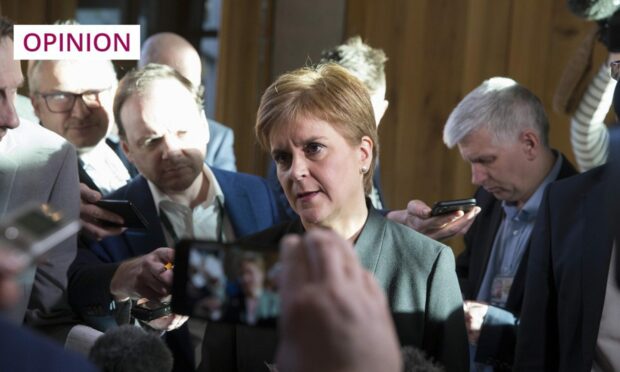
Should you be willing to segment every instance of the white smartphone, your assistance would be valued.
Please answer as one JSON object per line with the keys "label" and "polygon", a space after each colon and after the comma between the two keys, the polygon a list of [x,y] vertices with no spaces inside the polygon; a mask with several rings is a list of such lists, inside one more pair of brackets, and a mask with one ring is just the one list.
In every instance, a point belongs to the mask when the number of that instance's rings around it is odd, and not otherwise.
{"label": "white smartphone", "polygon": [[55,210],[47,204],[30,204],[3,217],[0,221],[0,247],[3,249],[10,249],[18,254],[25,255],[27,260],[31,263],[52,248],[78,232],[80,228],[80,222],[76,219],[67,219],[62,213]]}

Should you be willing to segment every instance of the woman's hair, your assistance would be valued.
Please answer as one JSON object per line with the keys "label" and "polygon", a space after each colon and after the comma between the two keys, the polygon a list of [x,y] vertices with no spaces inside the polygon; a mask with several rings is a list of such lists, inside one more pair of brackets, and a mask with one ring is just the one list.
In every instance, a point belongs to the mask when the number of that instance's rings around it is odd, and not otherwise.
{"label": "woman's hair", "polygon": [[275,128],[294,123],[303,118],[315,118],[326,122],[333,126],[336,131],[341,134],[352,147],[361,144],[362,137],[367,136],[373,141],[372,160],[369,170],[364,176],[364,186],[366,194],[370,193],[372,181],[378,150],[378,136],[371,102],[368,90],[361,81],[352,75],[344,68],[333,63],[329,63],[311,67],[301,68],[282,75],[270,86],[266,90],[262,97],[258,111],[255,129],[257,138],[260,144],[266,151],[270,151],[270,135]]}

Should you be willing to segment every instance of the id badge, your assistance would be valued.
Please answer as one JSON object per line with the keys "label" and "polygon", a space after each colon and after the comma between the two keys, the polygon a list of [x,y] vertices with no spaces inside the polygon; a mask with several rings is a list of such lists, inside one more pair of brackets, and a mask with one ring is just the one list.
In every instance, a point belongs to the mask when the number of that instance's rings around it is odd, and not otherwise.
{"label": "id badge", "polygon": [[496,276],[493,281],[491,291],[491,304],[497,306],[502,306],[506,303],[513,281],[513,277]]}

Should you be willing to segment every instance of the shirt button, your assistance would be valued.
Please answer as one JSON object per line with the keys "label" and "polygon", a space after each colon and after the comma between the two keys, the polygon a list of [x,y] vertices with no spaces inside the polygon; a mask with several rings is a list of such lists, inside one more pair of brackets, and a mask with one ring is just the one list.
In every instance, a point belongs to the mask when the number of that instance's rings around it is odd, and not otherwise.
{"label": "shirt button", "polygon": [[518,230],[514,230],[513,233],[513,235],[516,235],[520,232]]}

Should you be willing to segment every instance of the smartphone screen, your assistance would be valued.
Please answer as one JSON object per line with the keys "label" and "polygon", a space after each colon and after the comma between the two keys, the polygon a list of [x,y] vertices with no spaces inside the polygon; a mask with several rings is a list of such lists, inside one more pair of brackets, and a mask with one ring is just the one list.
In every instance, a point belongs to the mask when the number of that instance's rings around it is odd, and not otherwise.
{"label": "smartphone screen", "polygon": [[469,198],[467,199],[460,199],[452,200],[440,201],[434,204],[431,211],[431,216],[437,216],[447,214],[461,210],[466,213],[468,212],[476,206],[476,198]]}
{"label": "smartphone screen", "polygon": [[60,212],[55,210],[47,204],[31,204],[4,217],[0,223],[0,245],[6,249],[11,249],[16,253],[23,255],[30,261],[34,261],[40,256],[66,239],[78,232],[80,227],[79,221],[68,219]]}
{"label": "smartphone screen", "polygon": [[123,227],[142,229],[146,228],[148,226],[148,222],[141,212],[128,200],[122,200],[102,199],[95,203],[98,206],[121,216],[124,221]]}
{"label": "smartphone screen", "polygon": [[176,247],[172,301],[172,309],[174,313],[182,314],[205,319],[209,321],[262,326],[275,326],[275,321],[279,314],[280,300],[277,289],[277,280],[280,270],[277,247],[268,247],[255,245],[234,243],[222,243],[192,240],[184,240]]}

